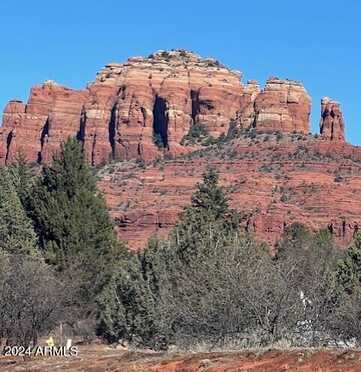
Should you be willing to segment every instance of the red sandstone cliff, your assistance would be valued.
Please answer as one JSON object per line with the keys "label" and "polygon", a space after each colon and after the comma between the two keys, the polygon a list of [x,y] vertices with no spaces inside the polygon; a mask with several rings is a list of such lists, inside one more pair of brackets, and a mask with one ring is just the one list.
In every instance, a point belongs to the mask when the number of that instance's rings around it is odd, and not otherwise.
{"label": "red sandstone cliff", "polygon": [[263,91],[255,98],[255,121],[254,126],[261,131],[271,131],[269,132],[279,131],[288,133],[297,132],[308,134],[310,131],[309,121],[311,106],[311,100],[303,86],[299,82],[287,80],[281,80],[277,78],[269,78]]}
{"label": "red sandstone cliff", "polygon": [[48,81],[41,86],[37,86],[31,89],[29,101],[26,105],[18,101],[10,101],[6,107],[4,112],[2,130],[2,143],[0,147],[0,159],[1,163],[10,162],[21,152],[32,162],[41,162],[49,160],[50,154],[59,148],[60,142],[70,136],[75,136],[79,130],[82,108],[88,96],[88,92],[76,91],[58,85],[52,81]]}
{"label": "red sandstone cliff", "polygon": [[[243,85],[240,72],[230,70],[213,59],[204,59],[193,53],[177,50],[169,52],[161,51],[146,58],[135,57],[122,64],[114,63],[105,66],[84,90],[73,90],[49,81],[32,89],[27,104],[17,100],[10,101],[4,110],[3,123],[0,129],[0,164],[11,163],[20,151],[32,162],[42,163],[48,162],[63,140],[70,136],[75,136],[82,141],[90,163],[94,165],[105,163],[110,159],[131,160],[117,163],[115,171],[105,168],[100,183],[121,237],[129,242],[130,247],[141,248],[152,233],[166,234],[175,223],[184,205],[189,204],[190,196],[206,165],[211,164],[220,171],[222,181],[234,207],[248,214],[243,223],[246,229],[272,244],[276,242],[286,226],[295,221],[302,222],[315,229],[327,227],[342,245],[347,244],[361,225],[361,210],[357,196],[361,194],[361,149],[345,143],[344,120],[338,103],[325,97],[321,103],[320,138],[316,139],[309,135],[310,97],[300,82],[270,78],[263,89],[253,80]],[[202,157],[177,159],[160,165],[151,164],[150,160],[161,158],[164,153],[179,155],[201,149],[201,145],[184,147],[180,142],[194,123],[202,123],[214,138],[227,133],[231,121],[243,129],[255,128],[259,134],[250,136],[248,132],[217,150],[204,148]],[[160,150],[154,143],[154,136],[159,136],[166,149]],[[134,159],[147,159],[146,170],[136,165]]]}
{"label": "red sandstone cliff", "polygon": [[241,83],[240,73],[226,68],[214,59],[205,59],[184,50],[169,51],[160,51],[146,58],[134,57],[122,64],[114,63],[108,65],[97,74],[96,80],[85,89],[80,91],[70,89],[49,81],[32,89],[27,104],[17,101],[10,101],[4,111],[0,150],[0,163],[11,162],[18,152],[23,152],[31,162],[46,162],[62,141],[69,136],[76,136],[83,141],[89,161],[96,166],[111,159],[127,159],[140,158],[148,160],[158,157],[162,154],[154,143],[154,134],[160,137],[167,151],[174,155],[188,152],[189,148],[182,146],[181,141],[194,123],[203,123],[214,138],[227,133],[230,121],[234,121],[242,128],[254,127],[263,131],[299,132],[309,133],[310,98],[301,84],[294,81],[270,78],[262,91],[256,81],[251,81],[245,85]]}

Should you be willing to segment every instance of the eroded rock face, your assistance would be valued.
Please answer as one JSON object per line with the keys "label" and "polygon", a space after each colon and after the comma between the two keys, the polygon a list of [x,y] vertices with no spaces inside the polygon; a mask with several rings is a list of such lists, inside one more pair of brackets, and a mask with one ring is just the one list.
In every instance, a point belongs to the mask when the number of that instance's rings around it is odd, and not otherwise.
{"label": "eroded rock face", "polygon": [[110,63],[98,73],[95,81],[83,90],[73,90],[49,81],[32,89],[27,104],[12,100],[5,109],[1,132],[0,163],[11,162],[18,152],[23,152],[31,162],[47,162],[63,140],[70,136],[76,136],[83,141],[89,163],[96,165],[104,163],[111,159],[131,159],[138,158],[149,160],[162,156],[163,152],[155,145],[154,137],[158,138],[166,151],[174,155],[188,152],[191,148],[181,145],[182,138],[189,132],[190,127],[196,123],[204,123],[210,135],[216,137],[227,133],[231,120],[243,128],[255,127],[263,131],[309,132],[310,99],[301,84],[289,80],[269,79],[262,92],[257,82],[251,81],[245,85],[241,83],[241,74],[227,68],[214,59],[206,59],[185,50],[160,51],[146,58],[134,57],[122,64]]}
{"label": "eroded rock face", "polygon": [[25,155],[30,162],[39,162],[48,161],[51,153],[57,150],[61,142],[69,136],[73,136],[77,134],[79,130],[79,120],[83,103],[85,103],[87,96],[87,92],[73,90],[60,86],[50,80],[41,86],[36,86],[31,90],[29,102],[26,105],[18,101],[12,101],[6,106],[3,118],[3,141],[0,154],[1,158],[1,162],[12,162],[20,152]]}
{"label": "eroded rock face", "polygon": [[145,58],[140,57],[130,58],[126,64],[109,64],[97,76],[95,86],[107,85],[120,87],[114,103],[112,126],[112,140],[114,156],[129,159],[136,157],[151,159],[160,154],[153,142],[153,136],[158,135],[167,149],[173,153],[182,152],[181,140],[188,133],[190,126],[197,122],[203,123],[207,128],[210,134],[216,137],[227,132],[230,120],[235,118],[240,106],[240,98],[244,89],[240,81],[240,73],[233,72],[211,59],[203,59],[195,54],[184,51],[176,51],[168,52],[162,51]]}
{"label": "eroded rock face", "polygon": [[[117,163],[118,171],[103,175],[99,185],[105,194],[109,208],[121,238],[127,240],[132,248],[142,248],[153,232],[165,236],[175,224],[184,206],[188,204],[195,187],[207,165],[211,165],[220,171],[221,178],[234,208],[251,216],[243,223],[248,231],[273,245],[292,222],[301,222],[315,229],[327,227],[342,245],[347,245],[361,225],[361,207],[355,198],[361,191],[359,180],[361,149],[345,143],[343,117],[338,103],[327,98],[322,100],[321,139],[306,135],[309,131],[310,98],[302,85],[294,81],[270,78],[263,89],[254,80],[242,85],[240,72],[229,70],[214,59],[204,59],[193,53],[179,50],[170,52],[160,51],[146,58],[135,57],[122,64],[112,62],[98,73],[96,79],[83,90],[73,90],[49,81],[32,89],[27,104],[17,100],[10,101],[4,110],[3,124],[0,130],[0,164],[11,162],[22,152],[30,162],[47,163],[62,141],[75,136],[83,142],[87,158],[92,165],[104,164],[111,159],[132,160]],[[243,129],[255,128],[260,132],[304,133],[300,135],[259,134],[254,140],[248,133],[227,143],[225,153],[219,159],[207,155],[202,159],[194,160],[178,158],[165,163],[163,169],[148,163],[145,169],[137,167],[134,159],[152,160],[166,153],[176,155],[195,150],[200,146],[182,146],[182,140],[194,123],[202,123],[214,138],[227,133],[231,121]],[[154,142],[155,135],[164,146],[161,151]]]}
{"label": "eroded rock face", "polygon": [[299,82],[288,80],[281,80],[277,78],[269,78],[264,89],[255,99],[255,120],[254,125],[258,130],[271,132],[278,131],[287,133],[298,132],[307,134],[310,130],[309,120],[311,108],[311,100],[303,86]]}
{"label": "eroded rock face", "polygon": [[10,155],[8,149],[9,145],[15,137],[16,133],[16,128],[20,126],[25,112],[25,105],[22,101],[18,100],[11,100],[6,106],[4,110],[3,119],[3,126],[0,130],[0,134],[2,141],[0,148],[0,159],[2,162],[6,162]]}
{"label": "eroded rock face", "polygon": [[202,172],[210,165],[219,171],[221,184],[232,206],[244,216],[242,224],[252,234],[273,247],[281,237],[285,229],[293,223],[298,222],[308,226],[311,230],[328,229],[339,246],[346,248],[361,226],[361,205],[358,201],[358,196],[361,192],[361,148],[344,143],[335,143],[306,135],[302,138],[292,141],[286,135],[278,142],[275,135],[263,143],[262,136],[269,136],[265,134],[253,139],[238,139],[225,145],[224,152],[212,155],[212,148],[207,149],[207,156],[189,159],[168,160],[161,164],[148,165],[145,169],[138,167],[135,162],[118,163],[109,173],[105,167],[100,175],[99,187],[104,192],[111,215],[115,221],[120,238],[128,242],[129,246],[134,249],[141,249],[146,246],[148,238],[154,234],[165,237],[175,225],[185,206],[189,205],[197,184],[202,181]]}
{"label": "eroded rock face", "polygon": [[321,101],[321,111],[320,132],[321,136],[325,139],[333,141],[341,142],[345,142],[345,126],[343,117],[342,112],[340,108],[340,104],[337,102],[328,98],[329,97],[324,97]]}

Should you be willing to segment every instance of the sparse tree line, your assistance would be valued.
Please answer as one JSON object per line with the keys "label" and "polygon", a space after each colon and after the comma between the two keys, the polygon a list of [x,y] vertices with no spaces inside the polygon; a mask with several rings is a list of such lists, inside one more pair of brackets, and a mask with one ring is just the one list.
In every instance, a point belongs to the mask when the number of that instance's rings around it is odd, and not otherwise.
{"label": "sparse tree line", "polygon": [[36,344],[40,336],[46,335],[62,323],[74,334],[88,341],[97,335],[111,343],[129,342],[135,345],[166,349],[171,345],[186,347],[201,343],[211,346],[231,345],[242,347],[264,346],[286,341],[289,346],[348,345],[360,344],[361,338],[361,235],[356,235],[349,248],[343,251],[335,247],[328,231],[311,232],[304,225],[294,224],[288,227],[274,252],[240,229],[241,215],[229,207],[227,199],[219,184],[216,170],[208,169],[175,227],[167,239],[151,238],[143,251],[131,252],[117,238],[103,198],[96,186],[97,179],[92,168],[86,164],[81,145],[74,140],[68,140],[54,158],[52,164],[34,172],[21,157],[15,164],[0,169],[0,337],[8,343],[22,345]]}

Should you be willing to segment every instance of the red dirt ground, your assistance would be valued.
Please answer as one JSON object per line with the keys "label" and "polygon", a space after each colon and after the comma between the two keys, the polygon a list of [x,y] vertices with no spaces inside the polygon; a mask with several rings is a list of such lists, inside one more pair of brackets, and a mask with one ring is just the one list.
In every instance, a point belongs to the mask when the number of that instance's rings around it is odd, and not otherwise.
{"label": "red dirt ground", "polygon": [[0,371],[40,371],[44,372],[53,371],[89,371],[93,372],[110,371],[117,371],[126,372],[131,371],[174,372],[179,371],[183,372],[198,371],[216,372],[221,371],[255,371],[259,372],[278,371],[317,371],[321,372],[340,371],[361,371],[361,349],[292,349],[287,351],[281,350],[257,350],[234,352],[193,353],[189,354],[173,353],[172,354],[141,351],[134,352],[114,349],[101,345],[81,346],[79,357],[67,358],[44,358],[25,361],[18,359],[0,358]]}

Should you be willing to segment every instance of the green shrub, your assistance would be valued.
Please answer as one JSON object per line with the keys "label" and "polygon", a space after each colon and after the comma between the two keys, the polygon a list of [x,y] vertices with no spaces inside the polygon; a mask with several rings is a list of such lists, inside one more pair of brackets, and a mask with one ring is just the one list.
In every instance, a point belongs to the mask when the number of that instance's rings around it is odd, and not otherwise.
{"label": "green shrub", "polygon": [[158,148],[159,149],[164,149],[165,147],[165,145],[162,137],[160,133],[158,133],[154,132],[153,137],[153,142]]}
{"label": "green shrub", "polygon": [[271,173],[273,169],[272,170],[272,166],[264,165],[262,165],[258,170],[259,172],[264,173]]}
{"label": "green shrub", "polygon": [[225,136],[225,141],[229,141],[239,137],[241,133],[241,131],[237,123],[238,122],[236,122],[232,120],[229,125],[228,131],[226,137]]}
{"label": "green shrub", "polygon": [[255,129],[253,127],[249,132],[249,138],[254,139],[257,137],[257,133]]}
{"label": "green shrub", "polygon": [[284,136],[282,132],[278,131],[276,133],[276,140],[278,141],[282,140]]}
{"label": "green shrub", "polygon": [[181,141],[181,144],[186,146],[189,145],[197,145],[208,146],[213,145],[218,143],[218,140],[213,137],[209,135],[207,127],[204,124],[200,123],[196,123],[191,126],[187,135],[185,135]]}
{"label": "green shrub", "polygon": [[200,142],[205,139],[208,135],[208,131],[205,125],[201,123],[194,123],[190,128],[188,134],[184,136],[180,143],[183,145],[193,145]]}

